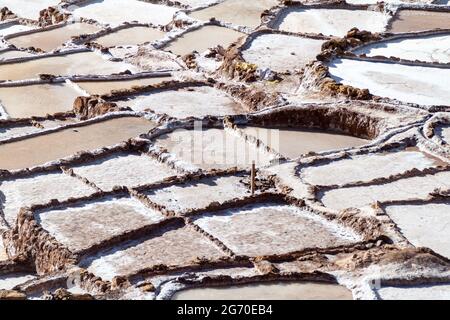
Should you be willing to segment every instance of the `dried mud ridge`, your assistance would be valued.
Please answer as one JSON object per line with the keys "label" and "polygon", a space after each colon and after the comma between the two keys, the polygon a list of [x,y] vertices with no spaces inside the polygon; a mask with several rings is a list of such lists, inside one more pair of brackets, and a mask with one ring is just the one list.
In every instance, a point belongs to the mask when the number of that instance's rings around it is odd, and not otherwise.
{"label": "dried mud ridge", "polygon": [[[88,18],[79,20],[100,27],[97,33],[73,37],[54,51],[47,53],[38,48],[20,49],[37,55],[0,61],[0,66],[81,52],[93,52],[113,61],[137,68],[138,72],[128,70],[105,76],[93,74],[41,74],[35,79],[10,81],[1,79],[0,88],[66,83],[84,93],[67,105],[67,111],[38,117],[12,118],[1,108],[0,128],[6,132],[17,130],[18,134],[0,137],[0,147],[46,135],[124,117],[143,118],[155,124],[154,128],[126,141],[94,150],[86,150],[51,162],[17,170],[0,170],[0,180],[11,182],[56,174],[66,177],[90,190],[87,195],[32,202],[17,209],[15,223],[7,222],[4,199],[0,211],[0,232],[8,259],[0,261],[0,277],[6,279],[26,274],[34,277],[7,290],[0,290],[0,299],[24,299],[32,297],[57,300],[80,299],[169,299],[176,291],[189,288],[275,281],[313,281],[339,284],[351,289],[354,299],[380,299],[379,291],[370,284],[377,279],[382,287],[450,284],[450,258],[427,247],[415,246],[389,214],[389,206],[450,205],[450,186],[439,185],[425,196],[377,201],[360,208],[333,209],[323,201],[323,194],[335,190],[381,186],[411,178],[425,178],[450,171],[450,144],[442,129],[450,127],[449,107],[417,105],[374,95],[368,89],[339,84],[329,75],[328,64],[337,58],[448,68],[448,64],[404,60],[393,57],[355,55],[353,51],[367,45],[394,39],[431,35],[448,34],[450,30],[434,30],[398,34],[370,32],[353,28],[342,38],[326,36],[318,33],[295,33],[276,30],[274,26],[282,11],[293,6],[306,9],[333,8],[382,12],[392,19],[399,8],[389,5],[351,5],[341,1],[331,1],[307,5],[294,1],[280,1],[278,5],[261,12],[261,25],[254,29],[231,24],[216,18],[209,21],[199,21],[187,16],[194,8],[176,1],[143,1],[180,9],[168,25],[128,23],[110,27]],[[303,247],[299,242],[297,250],[270,246],[271,254],[243,254],[224,234],[203,227],[197,221],[206,217],[223,216],[225,211],[263,207],[267,204],[284,205],[306,213],[335,228],[343,228],[357,236],[344,244]],[[258,167],[256,193],[250,193],[250,170],[244,168],[202,169],[183,160],[160,144],[163,138],[179,129],[192,130],[199,119],[205,128],[218,129],[230,133],[274,159],[267,165]],[[71,249],[63,235],[59,239],[57,231],[45,229],[41,216],[42,212],[70,210],[89,204],[101,204],[110,199],[130,199],[145,210],[162,215],[158,221],[147,221],[134,228],[96,239],[80,249]],[[158,111],[158,105],[150,105],[142,111],[118,105],[118,101],[135,96],[205,87],[211,88],[231,98],[241,106],[242,112],[236,115],[177,118]],[[423,168],[408,168],[354,181],[312,184],[303,174],[306,170],[353,159],[405,152],[412,149],[427,154],[436,164]],[[298,70],[279,73],[245,60],[243,53],[259,35],[279,35],[324,41],[317,57]],[[246,126],[286,129],[308,129],[339,133],[370,140],[364,146],[303,154],[293,159],[244,130]],[[159,180],[143,183],[115,181],[115,174],[128,172],[127,163],[118,172],[105,175],[117,185],[111,188],[104,188],[95,177],[88,177],[78,168],[125,155],[143,156],[168,169],[173,174]],[[227,178],[238,178],[237,186],[246,192],[197,206],[186,202],[186,208],[180,209],[149,195],[162,193],[169,189],[186,189]],[[216,25],[242,32],[242,36],[228,47],[215,46],[204,54],[196,52],[180,57],[163,50],[166,46],[186,33],[207,25]],[[137,261],[133,269],[107,271],[93,267],[93,261],[106,258],[113,252],[123,252],[160,237],[171,247],[184,249],[167,253],[180,255],[179,262],[162,263],[157,251],[152,252],[151,261],[144,263]],[[58,6],[42,9],[34,20],[24,19],[7,8],[0,9],[0,20],[37,28],[59,28],[71,22],[73,17],[68,7],[85,1],[63,1]],[[104,47],[96,42],[99,37],[136,26],[145,26],[168,33],[162,40],[130,47]],[[104,94],[90,94],[77,83],[152,79],[161,76],[171,76],[155,84],[127,87]],[[194,245],[190,247],[170,235],[178,232],[188,233],[216,251],[204,254]],[[423,9],[450,13],[450,8],[430,5],[401,4],[401,9]],[[301,92],[313,96],[316,102],[301,103],[291,98]],[[15,49],[4,36],[5,52]],[[259,251],[267,248],[268,243],[256,243]],[[269,221],[263,221],[264,228],[271,228]],[[40,31],[32,30],[20,33],[26,35]],[[131,249],[127,258],[135,259]],[[76,211],[71,219],[77,220]]]}

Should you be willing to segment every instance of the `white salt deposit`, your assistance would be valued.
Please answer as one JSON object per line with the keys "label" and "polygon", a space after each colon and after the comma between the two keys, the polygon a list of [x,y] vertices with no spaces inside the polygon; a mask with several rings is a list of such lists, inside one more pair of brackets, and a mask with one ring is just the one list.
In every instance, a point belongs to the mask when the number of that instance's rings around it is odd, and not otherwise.
{"label": "white salt deposit", "polygon": [[350,159],[339,160],[325,165],[305,168],[302,172],[302,177],[307,183],[318,185],[326,185],[343,184],[360,181],[370,181],[377,178],[386,177],[416,168],[420,170],[426,168],[435,166],[434,160],[428,157],[424,153],[413,151],[406,151],[402,152],[396,152],[385,154],[374,154],[370,155],[356,156]]}
{"label": "white salt deposit", "polygon": [[450,285],[446,284],[440,285],[427,285],[411,287],[382,287],[376,291],[383,300],[450,300]]}
{"label": "white salt deposit", "polygon": [[388,17],[380,12],[365,10],[329,9],[311,9],[291,8],[282,12],[279,18],[278,29],[280,30],[299,33],[321,33],[325,35],[344,36],[351,28],[356,27],[361,30],[365,30],[373,32],[380,32],[384,31],[387,23]]}
{"label": "white salt deposit", "polygon": [[329,70],[333,78],[340,83],[359,88],[367,88],[372,94],[407,102],[428,105],[450,105],[450,92],[448,89],[450,86],[450,69],[446,68],[440,68],[404,65],[389,63],[378,63],[345,59],[337,59],[329,66]]}
{"label": "white salt deposit", "polygon": [[178,9],[174,7],[165,6],[136,0],[128,0],[124,2],[123,0],[103,0],[101,1],[91,1],[82,6],[70,6],[69,8],[73,13],[76,18],[82,18],[93,19],[103,24],[118,25],[124,22],[128,22],[135,21],[143,23],[152,23],[156,25],[165,25],[171,22],[174,14]]}
{"label": "white salt deposit", "polygon": [[96,191],[77,179],[61,173],[53,173],[37,175],[32,177],[13,180],[7,180],[0,183],[0,192],[3,196],[2,202],[5,218],[10,225],[15,225],[16,217],[20,208],[34,204],[43,204],[49,202],[51,199],[66,200],[71,197],[78,197],[90,195]]}
{"label": "white salt deposit", "polygon": [[257,37],[250,44],[243,52],[243,56],[246,61],[255,64],[260,68],[268,68],[279,72],[290,71],[302,68],[309,62],[315,60],[316,55],[320,53],[322,45],[324,41],[320,40],[291,36],[276,34],[264,34]]}
{"label": "white salt deposit", "polygon": [[450,204],[440,203],[431,203],[422,205],[405,205],[387,206],[386,213],[390,216],[400,229],[400,232],[414,245],[420,247],[428,247],[442,255],[450,258],[450,242],[448,238],[450,234]]}
{"label": "white salt deposit", "polygon": [[412,61],[417,60],[428,62],[450,63],[450,35],[438,35],[436,36],[430,36],[415,38],[406,38],[382,42],[364,47],[355,51],[356,54],[365,54],[368,56],[376,56],[378,55],[388,57],[395,57]]}
{"label": "white salt deposit", "polygon": [[393,182],[377,185],[373,185],[367,186],[335,189],[325,192],[321,200],[325,206],[338,210],[352,207],[360,208],[372,204],[377,201],[403,200],[414,199],[424,199],[437,188],[441,188],[445,189],[450,188],[450,170],[432,175],[402,179]]}
{"label": "white salt deposit", "polygon": [[145,155],[123,154],[119,154],[75,167],[74,172],[94,183],[100,188],[105,191],[112,190],[115,185],[133,187],[140,185],[152,183],[162,180],[170,176],[178,175],[176,171],[150,157]]}

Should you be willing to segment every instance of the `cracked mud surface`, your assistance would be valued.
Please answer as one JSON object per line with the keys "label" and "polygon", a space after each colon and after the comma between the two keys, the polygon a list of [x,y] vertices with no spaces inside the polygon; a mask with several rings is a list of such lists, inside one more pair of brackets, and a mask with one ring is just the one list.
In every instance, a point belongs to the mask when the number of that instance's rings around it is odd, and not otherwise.
{"label": "cracked mud surface", "polygon": [[[74,1],[42,0],[32,2],[0,0],[0,247],[0,297],[39,299],[85,298],[106,299],[236,299],[450,299],[450,68],[449,64],[450,6],[429,1],[363,1],[302,3],[294,1],[181,0],[177,2],[129,0]],[[251,192],[251,161],[256,163],[255,191]]]}

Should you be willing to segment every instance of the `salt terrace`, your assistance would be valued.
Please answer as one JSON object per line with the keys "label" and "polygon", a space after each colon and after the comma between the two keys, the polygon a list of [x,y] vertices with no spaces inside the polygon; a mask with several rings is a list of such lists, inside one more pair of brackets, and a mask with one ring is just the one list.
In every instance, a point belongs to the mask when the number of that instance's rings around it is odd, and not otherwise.
{"label": "salt terrace", "polygon": [[450,299],[450,68],[449,63],[450,7],[432,1],[315,1],[313,5],[292,1],[185,0],[175,1],[107,0],[78,0],[0,1],[0,299],[233,299],[237,297],[264,299]]}

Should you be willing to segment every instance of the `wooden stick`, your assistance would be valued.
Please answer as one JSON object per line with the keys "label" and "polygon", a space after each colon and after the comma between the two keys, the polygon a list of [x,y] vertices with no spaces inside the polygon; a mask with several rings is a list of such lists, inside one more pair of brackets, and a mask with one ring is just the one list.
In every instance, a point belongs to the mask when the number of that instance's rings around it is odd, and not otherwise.
{"label": "wooden stick", "polygon": [[253,196],[255,192],[256,186],[255,180],[256,176],[255,161],[252,161],[251,174],[251,192],[252,196]]}

